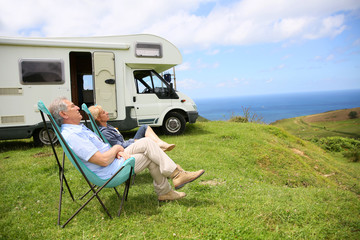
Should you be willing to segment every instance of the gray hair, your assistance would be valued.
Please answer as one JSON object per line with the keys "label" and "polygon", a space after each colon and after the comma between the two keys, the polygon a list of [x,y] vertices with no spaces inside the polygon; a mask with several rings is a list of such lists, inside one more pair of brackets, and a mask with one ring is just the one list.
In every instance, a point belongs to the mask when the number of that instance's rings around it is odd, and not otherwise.
{"label": "gray hair", "polygon": [[64,101],[68,99],[65,97],[58,97],[50,104],[49,109],[50,112],[58,125],[61,126],[63,123],[63,119],[60,115],[60,112],[63,111],[67,111],[67,105]]}

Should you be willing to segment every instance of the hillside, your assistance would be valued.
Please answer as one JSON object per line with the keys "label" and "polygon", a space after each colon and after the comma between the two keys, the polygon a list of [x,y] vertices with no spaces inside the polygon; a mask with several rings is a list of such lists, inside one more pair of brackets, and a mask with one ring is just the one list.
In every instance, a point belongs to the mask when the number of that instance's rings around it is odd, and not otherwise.
{"label": "hillside", "polygon": [[[0,185],[3,192],[0,197],[1,214],[0,225],[0,238],[5,239],[153,239],[339,239],[360,239],[360,163],[351,162],[340,155],[330,154],[312,143],[301,139],[275,126],[249,123],[233,123],[222,121],[212,121],[188,125],[185,134],[180,136],[161,136],[165,141],[176,144],[176,148],[167,154],[185,169],[192,170],[202,168],[206,170],[205,174],[198,180],[180,190],[187,192],[187,197],[179,201],[159,204],[154,193],[151,177],[147,171],[137,174],[136,180],[129,193],[129,199],[125,204],[123,212],[120,218],[109,219],[96,201],[89,206],[64,229],[57,228],[56,223],[58,196],[58,172],[49,147],[35,148],[23,142],[0,142]],[[79,180],[77,171],[67,162],[67,175],[72,189],[78,190],[78,196],[83,190],[83,183]],[[112,214],[118,210],[115,193],[110,189],[101,194]],[[63,202],[64,215],[62,220],[78,207],[78,203],[74,204],[66,192]]]}
{"label": "hillside", "polygon": [[271,124],[275,126],[280,127],[294,135],[304,139],[310,139],[314,137],[329,137],[334,136],[347,137],[351,138],[360,139],[360,118],[353,119],[348,118],[351,111],[356,111],[360,117],[360,107],[356,108],[332,111],[311,115],[287,119],[279,120]]}

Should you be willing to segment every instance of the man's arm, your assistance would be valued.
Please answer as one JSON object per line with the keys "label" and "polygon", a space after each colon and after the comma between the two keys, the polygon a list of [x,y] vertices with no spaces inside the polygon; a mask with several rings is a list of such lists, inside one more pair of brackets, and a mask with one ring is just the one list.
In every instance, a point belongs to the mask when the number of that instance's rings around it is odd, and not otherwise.
{"label": "man's arm", "polygon": [[104,167],[107,166],[113,162],[116,157],[117,157],[119,152],[123,152],[124,150],[124,148],[120,145],[114,145],[112,148],[107,151],[103,153],[102,153],[99,151],[96,152],[88,161],[90,162]]}

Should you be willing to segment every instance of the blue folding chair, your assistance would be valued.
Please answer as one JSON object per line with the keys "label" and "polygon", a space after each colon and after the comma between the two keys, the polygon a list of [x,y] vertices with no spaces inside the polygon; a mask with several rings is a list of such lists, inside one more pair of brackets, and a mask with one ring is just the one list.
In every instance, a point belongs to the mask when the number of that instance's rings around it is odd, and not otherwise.
{"label": "blue folding chair", "polygon": [[[64,151],[62,165],[59,163],[57,155],[54,147],[54,143],[51,141],[52,146],[54,154],[59,166],[60,176],[60,193],[59,204],[58,221],[58,225],[60,225],[61,206],[63,190],[63,182],[64,180],[71,195],[74,200],[64,174],[65,154],[67,157],[75,167],[82,175],[84,177],[90,188],[88,193],[92,191],[93,193],[91,197],[61,226],[64,227],[91,201],[95,196],[110,218],[112,217],[102,201],[97,194],[104,188],[114,188],[117,195],[120,199],[120,195],[115,188],[125,182],[126,182],[124,191],[118,213],[119,217],[123,206],[124,200],[127,200],[128,193],[130,186],[130,182],[131,176],[135,174],[134,172],[135,160],[134,158],[127,159],[123,165],[111,178],[104,180],[100,178],[85,165],[72,150],[68,145],[61,133],[60,128],[49,111],[41,100],[38,103],[38,109],[39,109],[46,129],[49,135],[47,124],[44,115],[46,115],[50,119],[51,126],[56,134],[59,141]],[[98,186],[98,188],[94,187]]]}

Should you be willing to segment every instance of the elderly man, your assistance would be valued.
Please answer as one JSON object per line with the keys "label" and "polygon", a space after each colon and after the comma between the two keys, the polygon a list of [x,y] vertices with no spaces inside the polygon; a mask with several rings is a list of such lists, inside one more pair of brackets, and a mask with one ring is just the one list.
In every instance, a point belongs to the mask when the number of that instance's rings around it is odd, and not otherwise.
{"label": "elderly man", "polygon": [[185,197],[185,193],[172,190],[167,178],[171,178],[176,190],[200,177],[204,173],[204,169],[194,172],[189,172],[185,171],[164,153],[158,145],[152,140],[146,137],[139,140],[125,149],[120,145],[111,146],[105,143],[94,133],[80,123],[82,116],[79,111],[79,107],[75,105],[66,98],[57,98],[51,104],[49,108],[50,112],[61,127],[61,131],[68,144],[79,158],[83,161],[85,165],[102,179],[108,179],[119,170],[125,160],[131,157],[135,157],[135,173],[139,173],[146,168],[148,168],[153,179],[154,187],[160,201],[176,200]]}

